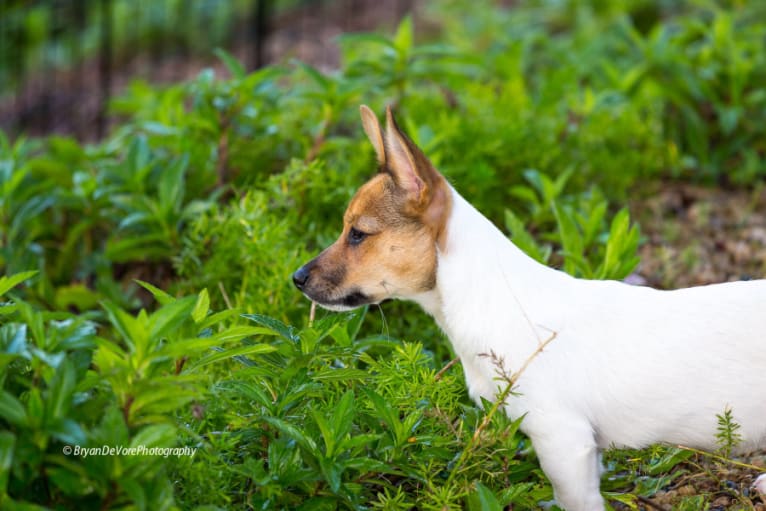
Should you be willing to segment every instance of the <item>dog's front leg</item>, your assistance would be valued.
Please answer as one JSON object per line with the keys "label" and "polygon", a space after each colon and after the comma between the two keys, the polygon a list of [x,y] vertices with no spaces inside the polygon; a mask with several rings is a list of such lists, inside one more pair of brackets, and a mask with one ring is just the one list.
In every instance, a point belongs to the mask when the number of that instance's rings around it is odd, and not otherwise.
{"label": "dog's front leg", "polygon": [[[603,511],[605,506],[600,491],[600,479],[601,469],[598,449],[589,424],[582,424],[562,418],[550,424],[542,432],[528,431],[542,468],[552,484],[557,505],[567,511]],[[549,430],[552,424],[556,431]]]}

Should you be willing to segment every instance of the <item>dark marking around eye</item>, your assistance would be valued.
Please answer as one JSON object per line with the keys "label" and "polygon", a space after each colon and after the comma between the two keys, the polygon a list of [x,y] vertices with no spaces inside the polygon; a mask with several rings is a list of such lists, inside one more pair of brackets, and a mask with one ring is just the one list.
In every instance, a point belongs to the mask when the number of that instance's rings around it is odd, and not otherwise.
{"label": "dark marking around eye", "polygon": [[367,237],[367,233],[365,233],[353,227],[349,231],[348,237],[348,241],[349,245],[354,246],[358,245]]}

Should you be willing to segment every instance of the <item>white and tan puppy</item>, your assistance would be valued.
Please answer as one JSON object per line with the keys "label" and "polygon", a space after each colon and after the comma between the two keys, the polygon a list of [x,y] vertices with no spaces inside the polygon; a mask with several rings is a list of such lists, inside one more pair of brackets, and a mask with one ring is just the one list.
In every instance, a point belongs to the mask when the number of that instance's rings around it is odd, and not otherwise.
{"label": "white and tan puppy", "polygon": [[[605,505],[599,489],[600,475],[599,450],[612,446],[638,448],[661,442],[715,450],[718,414],[730,407],[743,439],[739,447],[742,452],[766,447],[766,280],[728,283],[665,292],[612,281],[581,280],[545,266],[528,257],[449,185],[412,141],[401,132],[388,108],[385,133],[371,109],[361,106],[363,126],[376,151],[381,171],[357,191],[345,214],[341,238],[292,275],[298,289],[327,309],[343,310],[394,298],[417,301],[447,334],[462,363],[470,396],[477,401],[497,397],[496,369],[486,354],[493,352],[502,357],[512,374],[555,332],[555,337],[519,376],[515,395],[504,408],[513,419],[525,415],[521,428],[531,438],[543,469],[553,484],[557,504],[569,511],[601,511]],[[763,489],[766,479],[762,475],[758,483]]]}

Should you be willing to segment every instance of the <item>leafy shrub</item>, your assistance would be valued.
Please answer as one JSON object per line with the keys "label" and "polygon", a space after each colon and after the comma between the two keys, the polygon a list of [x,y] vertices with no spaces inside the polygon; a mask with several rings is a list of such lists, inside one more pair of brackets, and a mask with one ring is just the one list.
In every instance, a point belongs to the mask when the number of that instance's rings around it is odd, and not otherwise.
{"label": "leafy shrub", "polygon": [[[400,123],[456,188],[534,258],[586,278],[624,278],[635,268],[639,231],[621,205],[644,180],[676,176],[749,183],[762,175],[760,68],[762,23],[746,20],[748,9],[709,9],[684,4],[667,14],[642,2],[622,2],[623,10],[597,2],[540,3],[508,10],[456,0],[433,6],[430,16],[438,41],[426,43],[411,18],[405,18],[393,35],[357,34],[342,37],[343,66],[329,75],[300,62],[248,73],[228,54],[218,51],[232,78],[221,80],[208,70],[186,83],[159,88],[136,82],[112,107],[125,121],[103,142],[88,146],[60,136],[34,141],[0,134],[0,266],[9,277],[0,283],[9,300],[0,307],[0,506],[166,509],[176,506],[421,509],[529,507],[552,496],[518,424],[497,413],[483,430],[484,410],[468,402],[459,368],[440,372],[452,355],[433,322],[409,304],[388,304],[370,312],[323,316],[303,328],[310,307],[288,280],[293,270],[336,238],[342,211],[354,191],[375,169],[373,152],[358,126],[358,103],[396,104]],[[610,454],[609,490],[630,488],[645,496],[679,475],[669,472],[689,454],[654,449],[648,453]],[[63,445],[98,445],[198,447],[194,458],[62,456]]]}
{"label": "leafy shrub", "polygon": [[[0,501],[4,508],[31,503],[47,506],[110,507],[132,503],[144,509],[170,509],[173,504],[173,492],[164,456],[116,454],[87,456],[89,452],[102,448],[167,449],[177,446],[179,426],[172,418],[174,413],[203,397],[207,376],[198,368],[224,358],[274,350],[269,344],[252,343],[224,351],[196,355],[256,335],[270,334],[262,328],[241,326],[223,327],[230,311],[208,316],[208,293],[176,299],[154,289],[162,306],[149,315],[144,309],[135,316],[106,301],[102,306],[111,329],[98,336],[95,321],[67,313],[41,311],[20,299],[12,299],[0,308],[0,338],[2,373],[0,380],[0,417],[5,429],[0,435],[0,456],[3,472]],[[0,295],[31,274],[27,273],[0,279]]]}
{"label": "leafy shrub", "polygon": [[627,71],[611,70],[621,90],[631,94],[661,97],[666,110],[664,117],[665,129],[686,156],[685,168],[703,178],[746,183],[763,176],[766,171],[764,137],[766,94],[762,85],[766,77],[766,56],[763,51],[763,40],[766,35],[766,25],[753,6],[728,11],[711,4],[703,15],[657,26],[645,37],[628,26],[624,32],[637,62]]}
{"label": "leafy shrub", "polygon": [[[356,339],[365,311],[329,316],[300,331],[267,317],[252,314],[249,318],[277,334],[274,352],[243,362],[243,367],[213,387],[216,398],[203,418],[192,422],[194,433],[205,439],[201,459],[180,459],[179,475],[192,478],[182,488],[181,501],[210,503],[216,505],[266,507],[286,505],[356,509],[366,504],[398,510],[413,505],[421,509],[440,509],[445,505],[459,506],[471,488],[476,469],[461,467],[456,478],[447,477],[463,442],[472,435],[480,420],[479,410],[466,404],[460,374],[454,370],[439,376],[433,357],[424,352],[420,344],[398,342],[376,337]],[[482,446],[483,480],[489,482],[537,480],[524,488],[538,490],[514,496],[515,502],[531,503],[536,496],[551,493],[535,474],[535,466],[515,452],[525,444],[516,424],[498,414],[486,436],[496,438]]]}

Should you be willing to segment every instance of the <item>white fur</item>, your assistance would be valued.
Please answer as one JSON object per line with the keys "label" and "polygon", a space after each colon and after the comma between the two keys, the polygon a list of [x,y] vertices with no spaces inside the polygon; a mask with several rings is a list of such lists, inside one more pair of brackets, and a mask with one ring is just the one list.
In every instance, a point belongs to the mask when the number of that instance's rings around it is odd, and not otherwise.
{"label": "white fur", "polygon": [[763,474],[756,478],[753,484],[753,489],[755,489],[762,497],[766,497],[766,474]]}
{"label": "white fur", "polygon": [[[557,336],[518,378],[517,396],[511,397],[505,409],[512,418],[526,414],[521,429],[531,438],[542,466],[553,485],[558,504],[569,511],[602,511],[605,505],[599,490],[599,450],[612,446],[639,448],[661,442],[705,449],[716,449],[717,415],[730,408],[743,438],[742,452],[766,446],[766,280],[730,283],[668,291],[632,286],[620,282],[580,280],[535,262],[510,242],[504,234],[453,190],[453,207],[448,223],[446,249],[438,254],[437,287],[428,293],[410,297],[432,315],[449,337],[463,365],[470,397],[494,399],[497,392],[496,369],[484,354],[493,352],[505,358],[506,368],[515,372],[553,331]],[[766,487],[766,480],[760,478],[760,488]]]}

